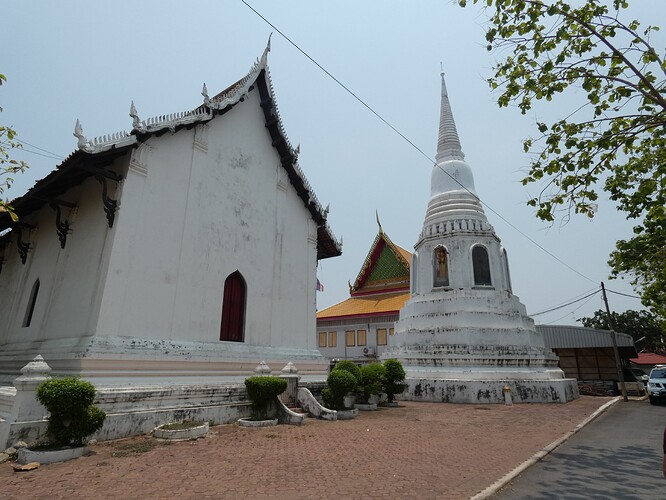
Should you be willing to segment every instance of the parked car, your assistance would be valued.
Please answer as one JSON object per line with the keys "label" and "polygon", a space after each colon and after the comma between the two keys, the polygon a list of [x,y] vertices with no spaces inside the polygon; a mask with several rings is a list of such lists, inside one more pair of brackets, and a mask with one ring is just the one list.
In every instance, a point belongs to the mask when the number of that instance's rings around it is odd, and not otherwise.
{"label": "parked car", "polygon": [[658,402],[666,399],[666,365],[657,365],[650,372],[648,383],[648,395],[651,404],[655,404]]}
{"label": "parked car", "polygon": [[649,381],[649,375],[642,370],[638,368],[631,368],[630,370],[636,379],[638,381],[642,382],[647,389],[648,379]]}

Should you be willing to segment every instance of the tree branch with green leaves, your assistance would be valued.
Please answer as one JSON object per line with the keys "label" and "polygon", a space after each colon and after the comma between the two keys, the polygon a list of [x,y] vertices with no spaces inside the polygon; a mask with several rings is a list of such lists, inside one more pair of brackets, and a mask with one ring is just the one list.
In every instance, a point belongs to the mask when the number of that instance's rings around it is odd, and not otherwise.
{"label": "tree branch with green leaves", "polygon": [[[604,190],[628,218],[636,221],[635,238],[618,242],[609,262],[614,276],[627,275],[642,295],[643,303],[666,317],[666,260],[663,255],[666,244],[666,73],[665,55],[654,47],[650,38],[660,27],[649,25],[643,28],[638,20],[625,20],[629,2],[625,0],[589,0],[573,6],[564,0],[468,0],[484,6],[489,17],[489,26],[486,32],[487,49],[501,56],[493,68],[494,74],[488,81],[491,88],[499,92],[499,107],[517,106],[524,115],[536,101],[551,101],[565,92],[583,99],[583,104],[568,115],[551,123],[537,122],[539,136],[524,140],[523,149],[532,159],[522,185],[541,184],[542,190],[528,201],[540,219],[551,222],[559,218],[568,219],[572,212],[594,217],[600,190]],[[457,0],[463,7],[469,2]]]}
{"label": "tree branch with green leaves", "polygon": [[[13,208],[3,196],[6,190],[10,188],[14,180],[14,175],[25,171],[28,167],[27,163],[12,158],[10,152],[14,149],[21,148],[22,144],[15,140],[16,132],[11,128],[6,126],[0,125],[0,212],[8,212],[13,221],[17,221],[18,217]],[[6,81],[6,76],[0,73],[0,86]],[[0,106],[0,113],[2,108]]]}

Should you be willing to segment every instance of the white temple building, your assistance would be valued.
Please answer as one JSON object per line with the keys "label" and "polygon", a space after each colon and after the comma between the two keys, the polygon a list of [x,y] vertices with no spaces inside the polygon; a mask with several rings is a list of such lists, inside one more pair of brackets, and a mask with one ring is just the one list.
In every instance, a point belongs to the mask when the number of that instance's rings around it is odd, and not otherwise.
{"label": "white temple building", "polygon": [[579,397],[576,379],[566,379],[557,365],[557,357],[545,346],[543,336],[536,331],[533,320],[527,316],[526,308],[512,292],[507,253],[488,221],[475,190],[472,170],[465,161],[451,109],[444,78],[442,73],[441,111],[436,160],[431,179],[431,194],[423,227],[412,255],[410,297],[402,309],[392,337],[381,359],[397,358],[404,364],[407,374],[408,390],[402,395],[405,400],[487,403],[505,402],[505,392],[516,402],[566,402]]}
{"label": "white temple building", "polygon": [[298,163],[298,149],[291,146],[281,123],[267,66],[269,46],[246,75],[212,98],[204,85],[202,103],[192,110],[142,120],[132,102],[132,130],[88,140],[77,121],[78,149],[23,196],[12,202],[20,219],[15,223],[7,213],[0,213],[0,357],[0,385],[8,385],[36,355],[41,355],[56,375],[77,375],[93,381],[98,387],[161,384],[198,384],[245,378],[263,360],[277,372],[291,360],[303,373],[324,378],[328,365],[312,338],[316,327],[316,269],[318,260],[341,255],[341,246],[327,224],[327,210],[321,206]]}

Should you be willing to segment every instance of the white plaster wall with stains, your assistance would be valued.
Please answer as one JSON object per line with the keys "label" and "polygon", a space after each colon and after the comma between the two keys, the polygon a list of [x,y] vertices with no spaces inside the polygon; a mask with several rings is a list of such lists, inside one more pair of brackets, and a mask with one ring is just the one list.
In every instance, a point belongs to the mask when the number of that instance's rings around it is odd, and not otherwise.
{"label": "white plaster wall with stains", "polygon": [[[124,180],[109,193],[120,201],[113,228],[108,228],[99,182],[92,177],[60,196],[78,207],[74,210],[62,209],[72,224],[65,248],[61,250],[55,228],[55,212],[47,205],[23,220],[38,227],[23,234],[32,244],[26,263],[21,264],[14,241],[7,247],[0,282],[1,295],[10,299],[0,301],[0,382],[9,382],[32,357],[41,353],[57,374],[82,374],[102,384],[142,383],[148,376],[157,381],[175,381],[180,375],[217,377],[247,374],[264,358],[278,372],[287,361],[295,361],[303,373],[324,373],[328,364],[316,348],[315,298],[317,251],[317,225],[289,180],[266,128],[256,89],[228,112],[203,125],[152,136],[133,150],[106,167],[124,175]],[[224,281],[233,271],[240,271],[247,285],[244,343],[219,341]],[[21,327],[32,287],[38,277],[41,284],[30,327]]]}

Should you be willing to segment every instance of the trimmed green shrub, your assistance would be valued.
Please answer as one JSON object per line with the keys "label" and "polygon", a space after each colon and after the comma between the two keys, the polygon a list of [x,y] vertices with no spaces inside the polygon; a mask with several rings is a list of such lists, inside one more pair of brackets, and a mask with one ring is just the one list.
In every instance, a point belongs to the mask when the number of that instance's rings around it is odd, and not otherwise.
{"label": "trimmed green shrub", "polygon": [[322,398],[326,407],[335,410],[343,410],[347,409],[344,404],[344,397],[356,388],[357,384],[357,379],[347,370],[342,369],[340,370],[332,370],[327,379],[327,383],[328,387],[322,390]]}
{"label": "trimmed green shrub", "polygon": [[393,402],[395,394],[400,394],[406,389],[406,384],[403,383],[405,379],[406,375],[405,371],[401,363],[396,359],[386,359],[383,364],[385,369],[383,384],[383,390],[387,395],[388,402]]}
{"label": "trimmed green shrub", "polygon": [[36,389],[37,400],[46,407],[50,414],[48,421],[48,433],[56,446],[82,446],[86,438],[101,428],[106,417],[105,412],[92,404],[96,391],[94,386],[89,382],[72,377],[50,379],[43,382]]}
{"label": "trimmed green shrub", "polygon": [[253,418],[257,420],[263,420],[268,419],[268,410],[270,406],[280,394],[286,390],[288,382],[284,379],[276,376],[254,376],[246,379],[245,384],[249,397],[252,402],[253,414]]}
{"label": "trimmed green shrub", "polygon": [[371,363],[360,368],[361,377],[361,381],[360,385],[364,396],[364,400],[367,404],[370,396],[379,394],[382,389],[385,372],[384,366],[378,363]]}
{"label": "trimmed green shrub", "polygon": [[361,380],[361,371],[358,365],[352,361],[346,360],[339,360],[335,366],[332,371],[341,370],[346,371],[350,373],[355,377],[357,384],[360,384]]}

